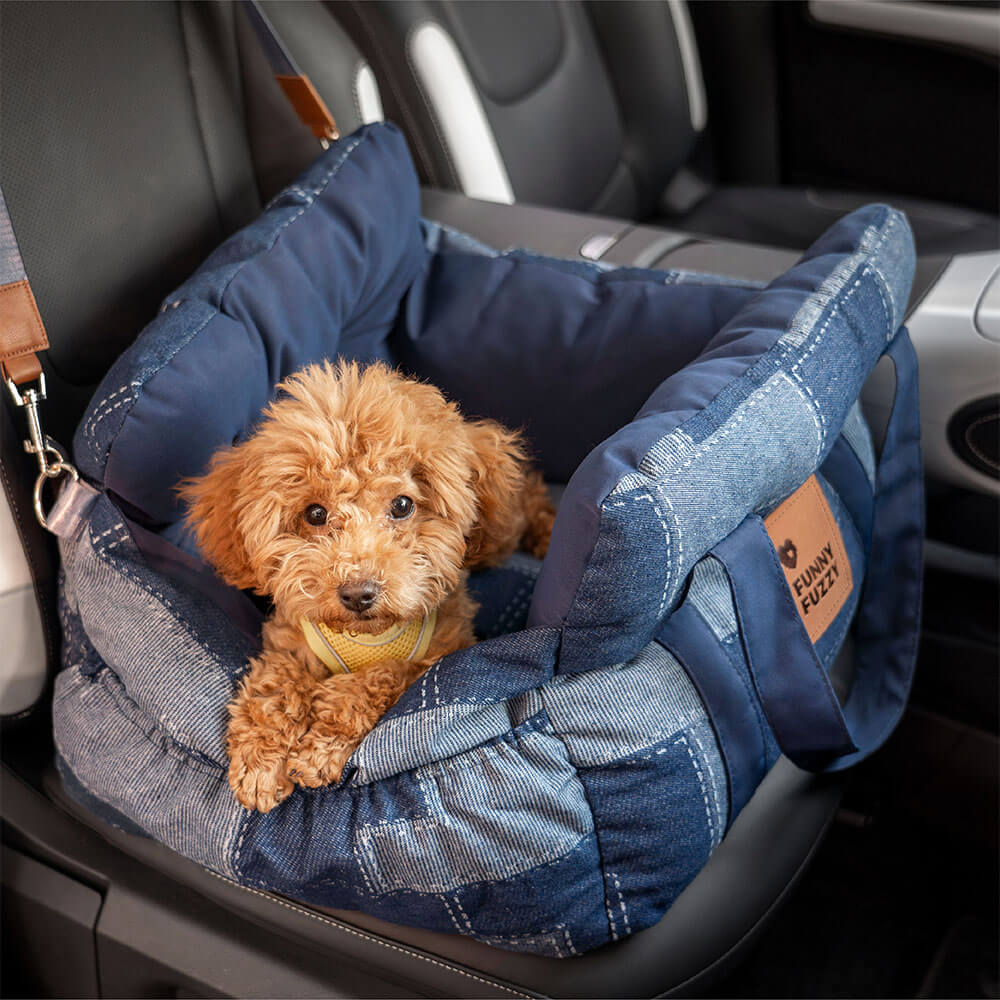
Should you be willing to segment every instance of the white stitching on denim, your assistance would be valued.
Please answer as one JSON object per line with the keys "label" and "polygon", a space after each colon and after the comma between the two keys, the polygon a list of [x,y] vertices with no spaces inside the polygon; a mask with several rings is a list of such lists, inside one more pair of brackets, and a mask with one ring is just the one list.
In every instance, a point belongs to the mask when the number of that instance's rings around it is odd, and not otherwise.
{"label": "white stitching on denim", "polygon": [[105,408],[95,415],[94,421],[91,427],[90,435],[92,442],[96,435],[98,424],[115,410],[122,406],[132,402],[132,396],[126,396],[116,402],[112,405]]}
{"label": "white stitching on denim", "polygon": [[[761,403],[780,384],[791,385],[786,373],[779,371],[764,384],[748,396],[739,405],[740,412],[733,420],[733,415],[695,450],[685,462],[658,479],[655,483],[657,490],[661,489],[668,483],[727,437],[746,419],[748,411]],[[646,473],[636,472],[623,477],[615,487],[615,491],[637,488],[639,480],[647,484],[654,477]]]}
{"label": "white stitching on denim", "polygon": [[127,527],[123,524],[119,523],[104,531],[94,537],[92,526],[90,527],[91,535],[91,543],[93,545],[110,535],[114,533],[127,533]]}
{"label": "white stitching on denim", "polygon": [[352,843],[352,854],[356,864],[362,876],[367,891],[370,898],[375,899],[377,895],[374,885],[370,877],[367,868],[367,863],[363,854],[359,853],[359,845],[356,837]]}
{"label": "white stitching on denim", "polygon": [[[458,887],[471,885],[476,886],[504,885],[510,882],[512,877],[522,875],[527,872],[564,865],[569,854],[577,850],[581,842],[595,832],[593,826],[589,833],[581,835],[580,840],[561,855],[550,860],[531,865],[491,877],[477,877],[465,882],[427,882],[424,888],[416,891],[424,893],[437,893],[451,891]],[[374,839],[373,831],[380,827],[402,826],[406,824],[419,832],[428,827],[447,827],[451,825],[451,818],[446,815],[442,817],[423,817],[410,821],[405,819],[396,821],[371,823],[366,830],[359,832],[356,836],[357,841]],[[378,889],[379,894],[389,894],[406,886],[387,887]],[[369,869],[373,879],[383,882],[376,870],[373,862]],[[362,844],[363,849],[368,850],[367,845]]]}
{"label": "white stitching on denim", "polygon": [[133,582],[147,594],[160,602],[165,608],[169,610],[175,620],[196,646],[209,656],[213,663],[225,672],[225,668],[218,656],[211,651],[192,631],[168,598],[143,583],[138,574],[117,562],[104,558],[107,551],[106,547],[103,554],[94,549],[95,556]]}
{"label": "white stitching on denim", "polygon": [[670,530],[651,492],[647,491],[640,494],[640,498],[644,498],[649,501],[660,523],[664,533],[666,552],[665,560],[666,568],[666,578],[664,582],[657,618],[662,617],[673,574],[673,568],[671,562],[671,535]]}
{"label": "white stitching on denim", "polygon": [[[843,296],[843,286],[835,293],[838,297],[838,301],[834,303],[821,328],[806,351],[802,354],[790,370],[795,379],[807,392],[817,412],[813,414],[814,423],[818,419],[822,422],[825,418],[816,404],[811,392],[797,373],[802,364],[817,347],[831,321],[852,296],[864,277],[864,265],[861,258],[861,252],[857,251],[858,260],[851,270],[860,267],[861,271],[850,290]],[[739,424],[747,414],[744,408],[735,422],[730,415],[725,424],[706,440],[684,464],[664,477],[658,485],[660,489],[668,481],[714,447],[730,433],[731,428]],[[878,236],[864,254],[869,260],[877,254],[897,220],[896,214],[892,213],[886,223],[878,231]],[[760,388],[749,394],[740,406],[748,409],[756,404],[775,387],[776,381],[774,376],[765,383],[767,387],[762,393]],[[821,453],[823,440],[825,436],[825,429],[821,434],[817,455]],[[823,284],[807,298],[819,295],[823,292]],[[859,247],[867,243],[867,230],[859,243]],[[619,489],[628,477],[624,477],[614,489]],[[656,447],[664,438],[659,438],[652,447]],[[683,430],[682,424],[674,430]],[[782,344],[779,337],[776,347]],[[815,326],[809,335],[813,336]],[[786,374],[779,371],[777,375]]]}
{"label": "white stitching on denim", "polygon": [[[303,188],[298,186],[294,189],[295,193],[300,194],[306,201],[293,216],[282,223],[267,246],[268,250],[272,248],[282,234],[293,222],[297,221],[324,191],[332,178],[341,168],[363,139],[367,137],[367,133],[363,136],[353,139],[343,151],[342,155],[335,161],[326,173],[319,178],[315,188]],[[220,304],[229,287],[249,261],[243,260],[238,266],[219,296]],[[216,308],[215,312],[221,311]]]}
{"label": "white stitching on denim", "polygon": [[574,945],[568,928],[564,923],[560,925],[557,925],[557,929],[561,927],[568,949],[572,955],[577,955],[578,952]]}
{"label": "white stitching on denim", "polygon": [[[534,587],[525,583],[515,594],[504,610],[491,630],[492,634],[501,634],[512,619],[529,605]],[[532,575],[531,580],[533,585],[535,579]]]}
{"label": "white stitching on denim", "polygon": [[516,572],[534,581],[537,580],[539,571],[536,567],[531,569],[512,563],[508,563],[500,567],[503,571],[511,571]]}
{"label": "white stitching on denim", "polygon": [[826,438],[826,422],[825,417],[811,389],[803,380],[800,374],[793,371],[795,383],[789,383],[794,388],[796,384],[805,394],[807,398],[806,407],[816,429],[816,443],[812,462],[813,466],[818,465],[821,454]]}
{"label": "white stitching on denim", "polygon": [[705,749],[704,745],[693,729],[689,734],[701,753],[703,761],[708,772],[712,790],[712,797],[715,808],[715,812],[717,827],[716,832],[712,839],[712,847],[717,846],[721,841],[724,822],[721,805],[718,793],[718,785],[713,767],[709,756]]}
{"label": "white stitching on denim", "polygon": [[134,400],[134,395],[125,397],[110,405],[110,401],[129,389],[134,390],[143,384],[139,381],[134,381],[124,386],[103,401],[100,407],[89,420],[84,430],[84,437],[95,443],[98,424],[117,408]]}
{"label": "white stitching on denim", "polygon": [[863,273],[869,273],[873,278],[873,284],[879,295],[886,318],[886,323],[890,337],[894,324],[894,311],[886,297],[888,286],[882,273],[876,266],[869,262],[863,270]]}
{"label": "white stitching on denim", "polygon": [[707,818],[710,847],[716,843],[716,828],[709,802],[705,780],[694,752],[686,736],[681,736],[674,744],[683,743],[688,753],[699,783]]}
{"label": "white stitching on denim", "polygon": [[[620,935],[618,934],[617,927],[613,912],[610,903],[610,895],[606,890],[604,894],[605,904],[605,908],[610,928],[612,941],[616,941],[620,939]],[[607,877],[605,877],[605,885],[607,881]]]}
{"label": "white stitching on denim", "polygon": [[802,352],[789,371],[795,374],[803,364],[817,348],[821,342],[829,325],[856,292],[865,275],[865,268],[862,267],[855,281],[845,295],[842,289],[837,301],[831,308],[818,332],[812,337],[808,348]]}
{"label": "white stitching on denim", "polygon": [[[203,776],[220,781],[225,777],[224,768],[219,764],[214,765],[195,757],[187,746],[180,743],[165,727],[156,730],[156,738],[140,725],[135,716],[149,717],[129,695],[120,679],[111,669],[99,671],[96,677],[96,683],[78,692],[81,698],[87,698],[89,692],[99,690],[114,702],[114,706],[123,720],[137,732],[140,737],[174,760],[190,768]],[[156,722],[163,724],[161,718],[155,718]]]}
{"label": "white stitching on denim", "polygon": [[[225,779],[226,769],[220,762],[211,762],[198,758],[195,753],[205,754],[201,751],[193,751],[194,738],[179,730],[173,731],[162,715],[152,716],[131,697],[119,676],[110,668],[97,673],[97,683],[115,703],[123,719],[129,723],[148,741],[167,755],[202,775],[221,781]],[[134,716],[152,718],[158,725],[156,739],[140,725]]]}
{"label": "white stitching on denim", "polygon": [[235,847],[231,863],[231,867],[234,873],[238,870],[244,841],[249,825],[249,815],[241,817],[241,831]]}
{"label": "white stitching on denim", "polygon": [[442,894],[438,894],[437,897],[443,904],[453,925],[455,928],[457,933],[461,934],[463,933],[462,928],[450,906],[446,897]]}
{"label": "white stitching on denim", "polygon": [[[867,266],[871,268],[879,278],[892,305],[891,310],[886,309],[886,315],[888,330],[887,339],[891,339],[894,333],[899,309],[891,286],[884,274],[874,261],[891,231],[898,223],[900,219],[900,214],[894,211],[890,215],[878,238],[869,250],[869,258]],[[878,288],[881,296],[882,289]]]}
{"label": "white stitching on denim", "polygon": [[618,876],[615,872],[608,872],[614,883],[619,904],[623,917],[626,937],[631,934],[630,923],[624,898]]}
{"label": "white stitching on denim", "polygon": [[393,820],[385,819],[365,822],[359,829],[357,836],[360,840],[370,840],[380,829],[399,828],[404,828],[408,825],[413,826],[419,824],[426,827],[430,817],[421,816],[412,819],[405,817]]}
{"label": "white stitching on denim", "polygon": [[263,892],[243,885],[218,873],[206,868],[208,874],[238,889],[261,897],[285,908],[387,949],[409,956],[520,998],[524,1000],[532,1000],[531,995],[517,991],[491,980],[475,975],[457,967],[421,954],[408,948],[389,943],[370,934],[357,930],[344,923],[311,911],[303,906],[298,905],[280,898],[271,893]]}
{"label": "white stitching on denim", "polygon": [[[220,658],[209,649],[194,633],[169,599],[154,588],[150,587],[144,583],[139,575],[125,566],[121,560],[115,560],[107,558],[108,550],[106,546],[103,551],[92,545],[91,549],[95,557],[117,572],[121,574],[130,580],[149,596],[158,601],[171,612],[173,618],[194,644],[206,654],[215,665],[225,672],[225,668]],[[157,718],[165,730],[171,731],[164,719]]]}
{"label": "white stitching on denim", "polygon": [[[427,784],[434,780],[434,776],[430,771],[423,769],[418,769],[418,773],[414,775],[426,812],[426,818],[429,822],[434,821],[444,826],[451,826],[450,816],[446,812],[435,809],[431,801],[431,797],[428,792]],[[410,821],[404,820],[394,822],[405,824]]]}
{"label": "white stitching on denim", "polygon": [[451,898],[452,899],[470,935],[474,933],[474,931],[470,920],[467,914],[461,904],[457,894]]}
{"label": "white stitching on denim", "polygon": [[[505,935],[493,934],[476,934],[474,939],[490,946],[503,948],[507,950],[521,950],[518,946],[526,942],[548,946],[551,953],[549,957],[565,958],[566,954],[560,944],[559,939],[560,932],[567,943],[572,954],[578,954],[569,935],[566,925],[561,923],[556,925],[551,929],[543,929],[534,933]],[[543,954],[536,949],[535,954]]]}
{"label": "white stitching on denim", "polygon": [[84,434],[89,436],[93,431],[95,422],[101,419],[103,415],[102,410],[107,407],[110,402],[126,391],[139,387],[142,383],[138,381],[133,381],[123,386],[113,392],[102,401],[98,410],[88,421],[84,429]]}
{"label": "white stitching on denim", "polygon": [[[683,533],[673,505],[668,496],[664,493],[657,491],[660,498],[666,505],[674,522],[677,544],[677,556],[673,563],[672,572],[672,578],[669,583],[672,590],[675,582],[683,568],[684,558]],[[665,607],[667,592],[666,590],[661,598],[658,617],[662,617]]]}

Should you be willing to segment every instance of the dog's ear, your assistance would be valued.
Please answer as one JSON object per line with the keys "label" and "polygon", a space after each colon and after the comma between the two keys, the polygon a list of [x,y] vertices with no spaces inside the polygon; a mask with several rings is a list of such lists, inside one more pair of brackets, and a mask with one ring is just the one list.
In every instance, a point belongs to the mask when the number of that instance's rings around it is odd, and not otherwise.
{"label": "dog's ear", "polygon": [[244,445],[214,454],[205,474],[182,482],[178,488],[179,495],[188,507],[186,519],[194,534],[201,552],[226,582],[241,589],[257,588],[260,583],[245,545],[239,525],[240,519],[238,515],[241,493],[241,478],[245,465]]}
{"label": "dog's ear", "polygon": [[473,451],[473,488],[476,494],[478,513],[472,529],[467,538],[465,561],[466,567],[481,567],[498,565],[507,559],[517,547],[526,526],[524,498],[528,467],[524,444],[520,434],[509,430],[490,419],[467,423],[466,428]]}

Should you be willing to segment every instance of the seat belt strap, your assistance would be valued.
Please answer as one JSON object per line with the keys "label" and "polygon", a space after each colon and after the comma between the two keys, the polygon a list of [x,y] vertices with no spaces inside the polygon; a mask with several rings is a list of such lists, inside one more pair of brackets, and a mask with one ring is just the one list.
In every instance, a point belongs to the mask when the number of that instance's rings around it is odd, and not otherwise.
{"label": "seat belt strap", "polygon": [[241,0],[241,4],[256,34],[277,82],[298,116],[325,148],[330,142],[340,138],[340,131],[333,116],[307,76],[300,70],[261,6],[258,0]]}
{"label": "seat belt strap", "polygon": [[42,369],[36,353],[49,347],[45,329],[29,284],[4,198],[0,189],[0,376],[10,386],[20,386],[40,378]]}

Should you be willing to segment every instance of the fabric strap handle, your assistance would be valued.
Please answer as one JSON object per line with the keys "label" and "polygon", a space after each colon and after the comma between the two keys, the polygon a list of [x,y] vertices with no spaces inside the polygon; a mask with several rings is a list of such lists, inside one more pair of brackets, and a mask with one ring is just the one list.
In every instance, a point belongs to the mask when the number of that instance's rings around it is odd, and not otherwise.
{"label": "fabric strap handle", "polygon": [[16,387],[39,378],[42,371],[37,352],[48,348],[47,335],[28,281],[2,190],[0,190],[0,377]]}
{"label": "fabric strap handle", "polygon": [[255,32],[277,82],[300,119],[325,146],[329,142],[340,138],[340,131],[333,116],[307,76],[300,70],[258,0],[241,0],[241,5]]}
{"label": "fabric strap handle", "polygon": [[912,682],[920,624],[924,511],[916,356],[905,328],[900,330],[886,351],[896,368],[896,390],[876,477],[870,557],[855,626],[856,648],[855,674],[851,691],[842,709],[792,600],[772,543],[759,516],[750,517],[711,552],[723,563],[730,581],[752,679],[769,724],[783,753],[798,765],[812,771],[839,771],[864,759],[885,742],[903,714]]}

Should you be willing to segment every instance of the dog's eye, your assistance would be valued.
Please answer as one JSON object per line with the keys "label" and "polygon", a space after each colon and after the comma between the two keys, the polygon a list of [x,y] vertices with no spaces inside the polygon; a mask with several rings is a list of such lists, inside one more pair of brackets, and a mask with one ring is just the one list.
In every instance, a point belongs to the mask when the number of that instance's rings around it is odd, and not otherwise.
{"label": "dog's eye", "polygon": [[389,511],[390,515],[393,519],[400,520],[408,518],[412,513],[414,509],[414,504],[412,498],[401,495],[394,498],[390,505]]}
{"label": "dog's eye", "polygon": [[326,523],[327,519],[327,510],[322,506],[318,504],[311,504],[305,508],[303,515],[306,522],[313,526],[320,526]]}

